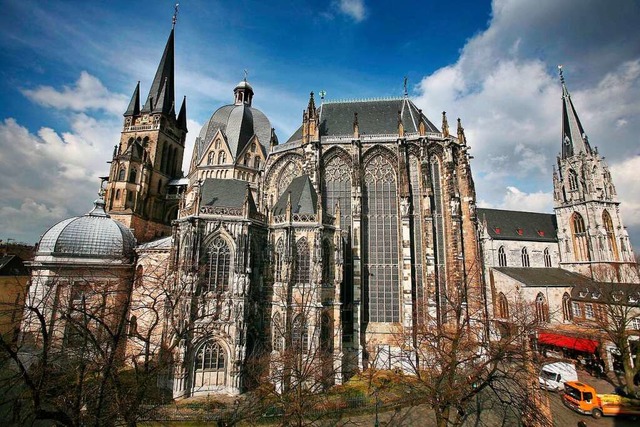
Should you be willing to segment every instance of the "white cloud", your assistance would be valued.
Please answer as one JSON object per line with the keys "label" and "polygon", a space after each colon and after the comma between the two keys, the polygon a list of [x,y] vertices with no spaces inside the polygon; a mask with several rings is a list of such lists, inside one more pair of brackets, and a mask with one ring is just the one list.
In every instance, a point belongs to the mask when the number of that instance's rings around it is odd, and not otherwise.
{"label": "white cloud", "polygon": [[443,109],[448,112],[450,123],[454,117],[461,117],[474,158],[472,165],[478,197],[487,206],[552,212],[552,166],[560,149],[561,119],[561,89],[555,65],[563,63],[568,87],[577,110],[592,145],[598,147],[614,172],[614,182],[618,187],[623,211],[633,239],[640,240],[640,222],[637,208],[640,204],[640,193],[632,191],[630,157],[636,158],[639,153],[637,139],[640,129],[640,54],[637,47],[640,43],[640,32],[626,29],[638,7],[631,2],[620,2],[620,8],[613,10],[600,2],[572,0],[560,2],[545,0],[533,3],[510,0],[494,0],[492,18],[487,29],[469,40],[455,63],[441,68],[423,78],[416,88],[419,95],[415,101],[429,117],[439,119]]}
{"label": "white cloud", "polygon": [[622,217],[624,224],[631,228],[636,228],[640,227],[640,198],[638,195],[638,171],[640,171],[640,155],[636,155],[625,160],[610,167],[613,179],[618,195],[619,200],[624,201],[621,205]]}
{"label": "white cloud", "polygon": [[363,0],[339,0],[337,5],[339,12],[351,18],[356,22],[360,22],[364,20],[366,16],[366,9]]}
{"label": "white cloud", "polygon": [[64,86],[62,90],[58,90],[50,86],[40,86],[35,89],[22,89],[22,93],[31,100],[46,107],[51,107],[57,109],[84,112],[88,110],[100,110],[117,115],[121,115],[126,109],[128,100],[126,95],[112,93],[104,86],[100,80],[85,71],[82,71],[79,78],[73,87]]}

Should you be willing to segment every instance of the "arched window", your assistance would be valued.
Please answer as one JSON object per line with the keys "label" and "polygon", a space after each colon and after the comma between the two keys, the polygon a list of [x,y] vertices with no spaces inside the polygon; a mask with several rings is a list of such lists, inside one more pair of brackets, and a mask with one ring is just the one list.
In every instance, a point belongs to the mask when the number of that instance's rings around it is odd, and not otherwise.
{"label": "arched window", "polygon": [[136,183],[137,173],[137,169],[135,168],[131,168],[129,176],[129,182],[132,183]]}
{"label": "arched window", "polygon": [[535,318],[537,323],[549,323],[549,310],[548,305],[546,299],[542,293],[538,293],[535,300]]}
{"label": "arched window", "polygon": [[123,181],[125,180],[126,172],[125,168],[123,167],[122,166],[119,170],[118,175],[118,181]]}
{"label": "arched window", "polygon": [[505,319],[509,317],[509,311],[508,302],[506,297],[501,291],[498,295],[498,317]]}
{"label": "arched window", "polygon": [[284,253],[284,246],[282,238],[279,238],[276,244],[275,255],[274,269],[275,268],[274,274],[275,276],[275,280],[278,281],[282,279],[282,273]]}
{"label": "arched window", "polygon": [[254,169],[259,169],[261,164],[260,158],[256,156],[254,159]]}
{"label": "arched window", "polygon": [[613,260],[618,261],[619,259],[619,254],[617,245],[617,241],[615,237],[614,229],[612,220],[610,214],[605,210],[602,215],[603,226],[606,234],[607,243],[608,249],[612,254]]}
{"label": "arched window", "polygon": [[444,181],[441,171],[440,160],[434,156],[431,162],[431,177],[433,193],[432,200],[434,223],[435,245],[436,282],[435,286],[438,308],[442,314],[441,321],[446,323],[447,319],[447,282],[446,273],[447,265],[446,261],[447,251],[447,235],[445,225],[445,209],[444,194],[445,190],[442,185]]}
{"label": "arched window", "polygon": [[120,189],[117,189],[115,195],[116,200],[119,200],[120,198]]}
{"label": "arched window", "polygon": [[294,178],[302,175],[302,170],[300,165],[296,161],[296,163],[289,161],[281,170],[277,178],[277,199],[282,194],[289,185]]}
{"label": "arched window", "polygon": [[256,142],[252,143],[251,148],[251,152],[255,152],[256,150],[256,143],[254,143]]}
{"label": "arched window", "polygon": [[585,224],[582,216],[577,212],[573,214],[571,221],[573,236],[573,242],[575,257],[575,261],[589,261],[590,257],[588,239]]}
{"label": "arched window", "polygon": [[218,154],[218,164],[222,164],[226,162],[226,154],[224,151],[220,151]]}
{"label": "arched window", "polygon": [[507,258],[504,246],[500,246],[500,248],[498,250],[498,265],[501,267],[506,267],[507,265]]}
{"label": "arched window", "polygon": [[217,139],[214,144],[214,148],[216,149],[220,149],[221,145],[221,141],[218,139]]}
{"label": "arched window", "polygon": [[563,296],[562,303],[563,317],[563,321],[567,322],[572,320],[571,303],[571,299],[569,294],[565,292]]}
{"label": "arched window", "polygon": [[292,325],[292,333],[291,337],[292,341],[292,347],[294,351],[300,352],[304,352],[308,350],[308,333],[306,320],[302,314],[298,314],[293,320]]}
{"label": "arched window", "polygon": [[273,317],[272,328],[272,342],[273,350],[280,352],[284,348],[283,344],[284,340],[284,331],[282,325],[281,317],[280,313],[276,312]]}
{"label": "arched window", "polygon": [[366,232],[364,264],[365,277],[368,283],[369,313],[369,321],[374,322],[395,322],[400,321],[400,281],[398,267],[399,263],[398,250],[398,202],[395,173],[391,162],[382,155],[377,155],[371,159],[366,166],[364,176],[365,185],[362,211],[362,215],[366,220],[365,228]]}
{"label": "arched window", "polygon": [[550,267],[552,266],[551,257],[550,253],[549,248],[545,248],[544,251],[543,255],[544,259],[544,263],[545,267]]}
{"label": "arched window", "polygon": [[577,173],[574,170],[570,169],[569,172],[569,188],[571,191],[575,191],[579,189]]}
{"label": "arched window", "polygon": [[165,142],[162,152],[161,163],[160,168],[161,172],[165,172],[167,171],[168,153],[168,146]]}
{"label": "arched window", "polygon": [[200,348],[196,354],[195,361],[195,386],[198,387],[214,385],[226,385],[226,355],[221,345],[214,341],[208,341]]}
{"label": "arched window", "polygon": [[527,248],[525,247],[523,247],[521,251],[522,265],[524,267],[530,267],[530,260]]}
{"label": "arched window", "polygon": [[203,282],[201,285],[201,291],[215,291],[222,292],[228,289],[230,270],[231,255],[230,250],[225,240],[220,236],[216,236],[210,245],[204,258],[204,273]]}
{"label": "arched window", "polygon": [[297,241],[296,248],[296,266],[294,278],[294,282],[298,284],[308,284],[310,280],[310,255],[309,246],[307,242],[306,238],[302,238]]}
{"label": "arched window", "polygon": [[252,157],[248,154],[245,154],[244,159],[244,166],[249,166],[250,164],[250,157]]}
{"label": "arched window", "polygon": [[215,154],[214,152],[209,152],[207,159],[207,165],[209,165],[213,164],[214,160]]}

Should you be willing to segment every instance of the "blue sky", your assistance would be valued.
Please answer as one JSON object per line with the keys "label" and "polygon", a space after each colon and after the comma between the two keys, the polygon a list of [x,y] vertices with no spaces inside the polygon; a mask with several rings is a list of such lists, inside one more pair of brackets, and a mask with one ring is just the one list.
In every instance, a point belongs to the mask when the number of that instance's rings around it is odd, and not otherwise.
{"label": "blue sky", "polygon": [[[325,90],[329,99],[401,96],[404,75],[408,77],[410,97],[438,125],[441,112],[447,110],[450,122],[461,116],[474,157],[472,165],[480,206],[548,212],[553,211],[551,171],[560,147],[560,87],[555,66],[563,64],[569,89],[590,140],[607,159],[622,202],[621,213],[635,244],[640,244],[640,192],[634,187],[640,164],[640,28],[640,6],[635,0],[608,2],[595,0],[483,1],[400,1],[344,0],[312,1],[181,1],[176,30],[176,99],[187,96],[189,125],[188,154],[200,127],[217,108],[232,101],[232,90],[247,69],[255,92],[254,105],[268,115],[282,142],[299,126],[310,91]],[[56,221],[89,211],[114,145],[118,143],[123,112],[138,79],[145,97],[170,30],[174,1],[59,1],[0,0],[0,44],[0,239],[10,238],[33,243]]]}

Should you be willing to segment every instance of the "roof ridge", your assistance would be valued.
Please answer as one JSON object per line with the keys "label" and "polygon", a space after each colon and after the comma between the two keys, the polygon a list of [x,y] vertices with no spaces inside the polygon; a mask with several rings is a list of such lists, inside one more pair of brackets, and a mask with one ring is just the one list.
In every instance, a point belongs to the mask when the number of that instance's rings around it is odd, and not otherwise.
{"label": "roof ridge", "polygon": [[358,98],[347,98],[332,100],[326,100],[322,103],[324,104],[352,103],[357,102],[368,102],[391,101],[402,101],[406,99],[403,97],[390,96],[388,97],[380,97]]}

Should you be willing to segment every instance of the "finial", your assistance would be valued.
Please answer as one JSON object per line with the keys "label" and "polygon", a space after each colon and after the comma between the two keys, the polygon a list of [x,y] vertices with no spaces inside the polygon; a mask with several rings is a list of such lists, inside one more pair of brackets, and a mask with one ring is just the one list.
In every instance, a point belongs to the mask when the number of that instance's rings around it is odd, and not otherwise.
{"label": "finial", "polygon": [[559,74],[561,82],[564,86],[565,82],[563,74],[563,65],[558,65]]}
{"label": "finial", "polygon": [[444,137],[448,137],[450,135],[449,132],[449,128],[445,110],[442,113],[442,132]]}
{"label": "finial", "polygon": [[174,13],[172,19],[172,29],[175,29],[175,27],[177,20],[178,11],[179,3],[176,3],[174,7]]}
{"label": "finial", "polygon": [[319,92],[320,98],[321,96],[321,101],[324,101],[324,99],[326,95],[326,91],[322,90]]}
{"label": "finial", "polygon": [[466,145],[466,138],[464,132],[464,128],[462,127],[461,120],[459,117],[457,120],[457,131],[459,142],[464,145]]}
{"label": "finial", "polygon": [[246,83],[248,75],[248,70],[246,69],[242,70],[244,71],[244,80]]}
{"label": "finial", "polygon": [[406,75],[404,78],[404,84],[403,82],[404,88],[404,96],[407,97],[408,97],[408,87],[407,89],[408,82],[408,78]]}

